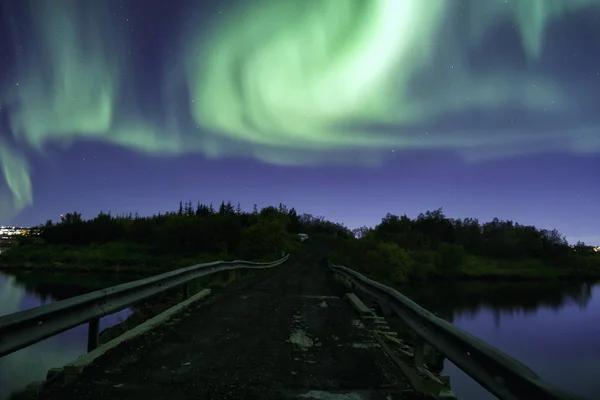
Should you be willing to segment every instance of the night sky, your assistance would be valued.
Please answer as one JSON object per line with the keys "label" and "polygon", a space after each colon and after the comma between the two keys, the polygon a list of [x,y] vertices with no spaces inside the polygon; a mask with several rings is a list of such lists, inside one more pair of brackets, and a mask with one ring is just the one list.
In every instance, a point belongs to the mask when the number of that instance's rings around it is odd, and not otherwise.
{"label": "night sky", "polygon": [[240,202],[245,210],[280,203],[354,227],[376,224],[388,212],[410,216],[442,207],[447,217],[475,217],[486,221],[495,217],[562,231],[572,243],[579,240],[600,246],[600,0],[261,0],[243,1],[151,0],[5,0],[1,3],[0,50],[0,163],[4,174],[0,187],[0,224],[35,225],[74,209],[91,218],[101,210],[145,215],[177,209],[179,201]]}

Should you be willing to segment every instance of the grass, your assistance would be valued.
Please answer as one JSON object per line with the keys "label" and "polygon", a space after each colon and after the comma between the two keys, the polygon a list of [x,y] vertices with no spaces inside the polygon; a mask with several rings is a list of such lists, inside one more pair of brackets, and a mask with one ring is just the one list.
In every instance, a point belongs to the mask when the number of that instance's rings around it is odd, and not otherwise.
{"label": "grass", "polygon": [[236,258],[228,255],[199,253],[195,254],[172,254],[158,253],[149,247],[133,244],[116,242],[98,245],[82,246],[60,245],[22,245],[14,247],[0,255],[0,269],[35,269],[65,271],[86,271],[116,273],[134,273],[138,274],[167,271],[196,264],[218,260],[231,260]]}
{"label": "grass", "polygon": [[[0,269],[11,270],[36,270],[92,272],[147,274],[168,271],[184,267],[218,260],[229,261],[242,258],[232,254],[161,252],[149,246],[123,242],[110,242],[103,244],[93,244],[85,246],[63,245],[29,244],[15,246],[0,254]],[[276,260],[282,257],[282,252],[294,254],[302,250],[302,245],[292,234],[284,242],[282,250],[273,252],[247,261],[265,262]]]}
{"label": "grass", "polygon": [[[443,271],[434,264],[435,253],[430,251],[419,253],[410,253],[412,263],[406,275],[407,281],[418,280],[478,280],[511,281],[553,280],[562,279],[593,279],[600,278],[600,257],[589,257],[586,264],[582,263],[582,259],[575,260],[580,267],[576,268],[572,265],[558,266],[551,266],[537,259],[529,258],[513,260],[501,260],[466,254],[459,266],[449,271]],[[340,247],[332,255],[331,261],[365,273],[369,276],[382,282],[392,282],[393,271],[385,268],[377,258],[373,258],[367,253],[353,252],[352,248],[344,250]]]}
{"label": "grass", "polygon": [[455,277],[458,279],[491,280],[548,280],[578,278],[593,278],[600,277],[600,269],[595,268],[591,268],[584,271],[575,271],[569,268],[560,268],[546,265],[539,260],[533,259],[511,260],[512,261],[491,259],[468,255],[465,260],[456,273]]}
{"label": "grass", "polygon": [[556,276],[557,271],[544,265],[539,260],[525,259],[527,260],[510,261],[510,262],[468,255],[465,260],[456,273],[457,277],[467,279],[497,279],[501,278],[508,279],[550,279]]}

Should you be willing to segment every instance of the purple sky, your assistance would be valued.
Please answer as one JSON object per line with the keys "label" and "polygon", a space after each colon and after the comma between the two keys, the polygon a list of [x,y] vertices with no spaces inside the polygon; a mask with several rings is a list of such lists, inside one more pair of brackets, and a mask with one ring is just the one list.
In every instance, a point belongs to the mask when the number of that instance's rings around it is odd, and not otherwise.
{"label": "purple sky", "polygon": [[[562,93],[568,93],[568,104],[546,113],[528,109],[519,102],[458,107],[443,112],[433,120],[409,122],[410,131],[433,132],[441,129],[448,135],[470,132],[466,137],[492,137],[497,129],[518,139],[508,152],[508,141],[480,150],[482,155],[498,150],[499,156],[473,160],[479,153],[477,147],[464,157],[468,145],[451,148],[446,144],[417,149],[399,144],[383,145],[376,149],[384,162],[374,167],[367,167],[356,161],[361,155],[372,154],[373,148],[336,149],[336,154],[345,159],[338,166],[327,162],[327,156],[298,166],[283,166],[256,159],[241,150],[217,159],[208,158],[199,151],[186,154],[161,155],[159,150],[144,154],[121,144],[83,136],[79,139],[44,145],[42,151],[37,151],[14,129],[18,106],[0,91],[0,145],[23,156],[29,165],[34,202],[0,221],[4,224],[35,225],[75,209],[90,218],[100,211],[151,213],[174,210],[181,200],[217,204],[222,200],[238,201],[249,211],[255,203],[260,207],[281,202],[300,211],[323,216],[353,228],[364,225],[374,226],[387,212],[415,217],[421,212],[442,207],[448,217],[475,217],[485,221],[496,217],[544,228],[556,228],[572,242],[583,240],[589,244],[600,245],[600,145],[600,50],[599,7],[563,14],[546,25],[545,36],[554,45],[543,47],[542,56],[534,61],[527,59],[522,42],[516,34],[503,35],[504,30],[514,28],[515,22],[508,17],[496,19],[479,46],[453,43],[452,52],[458,53],[476,81],[480,71],[499,71],[488,91],[501,93],[510,83],[517,72],[550,83]],[[135,18],[131,29],[146,32],[153,28],[154,36],[148,37],[138,34],[135,38],[146,52],[139,72],[149,76],[160,76],[165,70],[164,59],[170,56],[180,41],[172,28],[185,16],[182,11],[193,2],[175,2],[182,7],[155,6],[153,2],[120,1],[110,0],[106,7],[119,11],[123,3]],[[16,46],[14,40],[0,39],[0,89],[12,83],[1,79],[16,70],[20,53],[36,46],[35,36],[27,33],[19,37],[22,47]],[[438,80],[437,75],[413,85],[414,96],[432,92],[452,83]],[[145,88],[133,93],[148,110],[157,110],[164,106],[164,99],[147,96],[153,90]],[[3,25],[0,33],[14,32],[14,25],[26,33],[30,22],[22,11],[13,12],[13,24]],[[221,6],[200,4],[194,7],[202,20],[211,22]],[[10,184],[0,186],[4,203],[12,201]],[[403,128],[393,125],[384,129],[394,135]],[[375,120],[371,128],[373,135],[381,130]],[[36,65],[40,70],[52,73],[51,66]],[[227,2],[227,12],[240,2]],[[166,22],[162,28],[156,21],[163,16]],[[253,148],[256,143],[246,143],[244,147]],[[519,141],[527,135],[536,139]]]}
{"label": "purple sky", "polygon": [[471,164],[466,164],[449,155],[439,154],[399,154],[381,167],[288,167],[272,166],[246,159],[235,159],[211,161],[195,156],[168,159],[133,155],[125,150],[89,144],[75,146],[62,154],[52,170],[39,170],[34,176],[37,197],[45,200],[25,211],[16,221],[35,223],[49,218],[58,219],[61,213],[77,210],[90,217],[102,210],[116,213],[136,211],[143,215],[175,210],[180,200],[218,204],[223,199],[241,202],[243,209],[250,210],[255,203],[261,206],[282,203],[296,207],[297,211],[321,215],[352,227],[376,224],[388,212],[415,217],[421,212],[442,207],[449,217],[476,217],[486,221],[496,217],[547,228],[555,228],[575,241],[581,238],[599,244],[597,216],[600,197],[596,171],[600,170],[600,158],[556,154],[522,157]]}

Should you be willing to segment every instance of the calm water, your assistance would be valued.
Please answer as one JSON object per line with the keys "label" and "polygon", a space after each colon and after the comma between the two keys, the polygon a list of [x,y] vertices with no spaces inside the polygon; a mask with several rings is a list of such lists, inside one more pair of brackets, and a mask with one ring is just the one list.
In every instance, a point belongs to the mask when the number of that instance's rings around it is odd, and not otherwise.
{"label": "calm water", "polygon": [[[35,272],[12,274],[0,272],[0,315],[5,315],[39,306],[44,304],[122,283],[133,278],[129,276],[121,277],[113,275],[108,275],[65,273],[45,273]],[[5,400],[14,392],[23,388],[30,382],[44,379],[48,370],[54,367],[60,367],[74,360],[86,352],[87,344],[87,324],[70,330],[23,349],[0,359],[0,400]],[[130,310],[125,310],[116,314],[102,318],[100,322],[101,329],[111,326],[126,318],[130,314]]]}
{"label": "calm water", "polygon": [[[420,304],[468,332],[486,341],[526,364],[547,381],[591,399],[600,399],[600,284],[562,283],[488,283],[464,282],[452,284],[436,284],[419,287],[402,288],[404,293]],[[446,359],[443,371],[450,376],[452,388],[459,400],[483,400],[495,398]]]}

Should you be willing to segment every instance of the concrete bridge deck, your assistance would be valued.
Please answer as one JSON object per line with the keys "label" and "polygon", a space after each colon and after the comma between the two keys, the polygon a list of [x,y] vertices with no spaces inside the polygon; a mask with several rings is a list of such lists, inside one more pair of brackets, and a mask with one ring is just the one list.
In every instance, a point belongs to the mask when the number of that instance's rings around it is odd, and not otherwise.
{"label": "concrete bridge deck", "polygon": [[371,399],[415,399],[423,397],[410,390],[407,381],[370,334],[370,327],[361,321],[353,308],[343,297],[347,290],[335,281],[318,262],[318,255],[298,257],[268,273],[268,277],[237,282],[220,292],[192,305],[173,320],[147,333],[122,344],[103,355],[87,368],[76,381],[63,387],[54,385],[42,392],[39,398],[62,400],[115,399],[176,400],[197,399],[330,399],[348,400]]}

